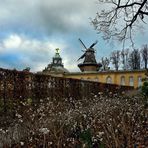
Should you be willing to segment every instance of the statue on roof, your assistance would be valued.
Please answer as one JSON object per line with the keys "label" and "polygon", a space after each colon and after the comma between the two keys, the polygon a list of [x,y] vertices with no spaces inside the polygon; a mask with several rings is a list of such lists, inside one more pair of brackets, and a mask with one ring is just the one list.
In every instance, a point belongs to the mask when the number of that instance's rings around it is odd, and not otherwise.
{"label": "statue on roof", "polygon": [[56,54],[57,52],[58,54],[60,49],[59,48],[54,49],[56,50]]}

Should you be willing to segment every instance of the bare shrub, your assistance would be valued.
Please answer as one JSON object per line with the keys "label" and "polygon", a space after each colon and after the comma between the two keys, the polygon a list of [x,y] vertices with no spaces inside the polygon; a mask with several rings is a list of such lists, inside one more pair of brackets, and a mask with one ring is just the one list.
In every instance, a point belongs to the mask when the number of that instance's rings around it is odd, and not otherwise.
{"label": "bare shrub", "polygon": [[[104,95],[100,93],[98,95],[94,95],[94,97],[80,100],[76,100],[72,98],[66,98],[62,101],[48,98],[44,100],[40,100],[41,103],[33,106],[27,103],[22,103],[20,108],[16,110],[15,117],[12,121],[12,124],[8,128],[2,127],[0,131],[0,144],[9,146],[20,147],[21,145],[33,147],[37,146],[48,147],[55,147],[59,148],[64,147],[70,147],[72,148],[77,146],[84,147],[97,147],[102,146],[109,148],[113,147],[117,148],[122,147],[132,147],[135,145],[146,145],[146,138],[147,114],[147,110],[144,105],[142,96],[126,97],[115,94],[109,95]],[[16,126],[20,128],[15,129]]]}

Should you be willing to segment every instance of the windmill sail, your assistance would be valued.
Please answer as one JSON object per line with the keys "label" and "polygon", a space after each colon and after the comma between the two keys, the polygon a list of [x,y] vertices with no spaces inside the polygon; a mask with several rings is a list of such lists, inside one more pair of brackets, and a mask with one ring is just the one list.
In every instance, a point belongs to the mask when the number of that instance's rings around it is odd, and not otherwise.
{"label": "windmill sail", "polygon": [[84,58],[86,54],[85,53],[76,61],[80,61],[79,60]]}
{"label": "windmill sail", "polygon": [[77,40],[79,40],[83,47],[87,50],[87,48],[80,38]]}
{"label": "windmill sail", "polygon": [[89,48],[93,48],[98,42],[96,39],[96,43],[95,41]]}

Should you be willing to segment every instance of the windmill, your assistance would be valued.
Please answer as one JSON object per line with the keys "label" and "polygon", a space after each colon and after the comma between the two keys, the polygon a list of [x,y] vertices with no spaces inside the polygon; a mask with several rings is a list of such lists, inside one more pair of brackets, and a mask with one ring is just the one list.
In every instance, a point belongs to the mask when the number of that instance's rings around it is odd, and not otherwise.
{"label": "windmill", "polygon": [[84,58],[85,57],[84,63],[85,62],[92,61],[94,63],[95,62],[96,63],[95,57],[94,53],[96,52],[93,47],[97,44],[98,41],[95,41],[88,49],[79,37],[79,40],[81,44],[84,48],[86,50],[81,50],[85,53],[78,59],[79,62],[79,60]]}
{"label": "windmill", "polygon": [[97,41],[96,41],[92,44],[91,45],[88,49],[79,37],[79,41],[85,50],[81,50],[85,53],[76,61],[80,61],[79,60],[84,58],[84,59],[83,63],[78,64],[78,68],[79,67],[81,71],[97,71],[98,67],[100,67],[96,61],[95,54],[96,51],[95,51],[93,47],[99,42]]}

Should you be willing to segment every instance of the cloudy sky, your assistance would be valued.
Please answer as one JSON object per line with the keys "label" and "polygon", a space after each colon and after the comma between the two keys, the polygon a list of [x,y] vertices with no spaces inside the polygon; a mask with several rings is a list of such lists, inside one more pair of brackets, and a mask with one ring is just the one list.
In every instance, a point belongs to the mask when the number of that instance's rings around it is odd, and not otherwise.
{"label": "cloudy sky", "polygon": [[[77,0],[0,0],[0,67],[13,69],[14,68],[21,70],[26,67],[31,67],[31,71],[40,71],[50,63],[55,53],[55,48],[61,48],[60,54],[63,59],[64,66],[70,71],[80,71],[77,67],[77,59],[83,54],[81,50],[83,49],[78,40],[80,37],[88,48],[94,41],[98,40],[98,44],[94,47],[97,49],[96,58],[98,62],[102,56],[109,56],[112,50],[120,49],[122,45],[115,43],[108,43],[103,40],[100,34],[97,34],[90,22],[90,18],[94,18],[96,14],[97,10],[101,10],[101,6],[97,4],[97,0],[87,0],[83,1]],[[135,38],[137,47],[141,47],[142,45],[147,43],[148,36],[144,33],[137,33]]]}

